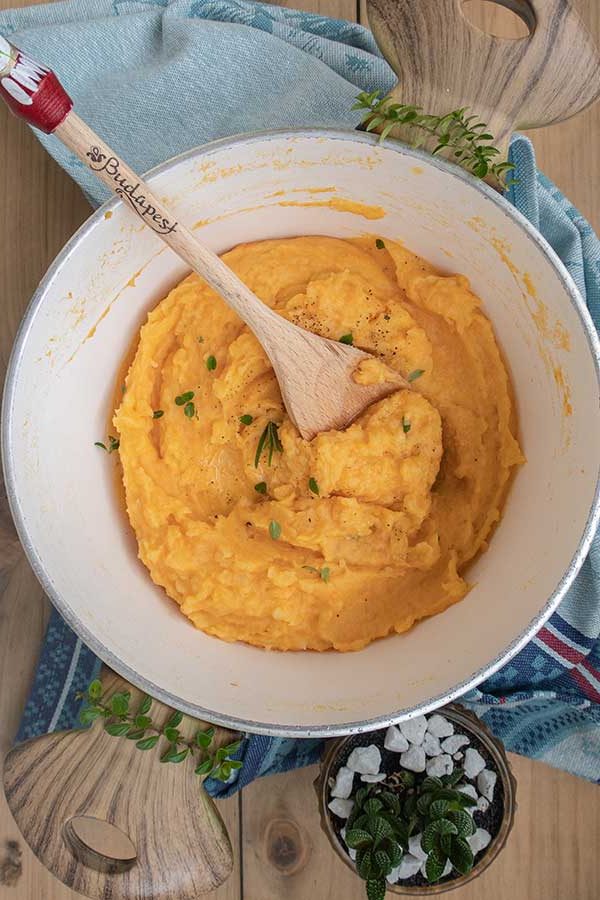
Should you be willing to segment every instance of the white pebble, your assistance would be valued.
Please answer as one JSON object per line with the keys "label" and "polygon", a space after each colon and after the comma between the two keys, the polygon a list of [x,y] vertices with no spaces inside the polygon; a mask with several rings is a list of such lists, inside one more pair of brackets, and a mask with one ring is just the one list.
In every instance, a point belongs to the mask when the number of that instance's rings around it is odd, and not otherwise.
{"label": "white pebble", "polygon": [[491,802],[493,799],[495,786],[497,779],[497,774],[489,769],[484,769],[477,775],[477,787],[480,794]]}
{"label": "white pebble", "polygon": [[425,752],[422,747],[414,745],[400,755],[400,763],[402,767],[410,771],[418,773],[423,772],[426,767],[426,759]]}
{"label": "white pebble", "polygon": [[466,795],[471,797],[475,800],[479,799],[478,798],[478,794],[476,789],[473,785],[469,784],[461,784],[457,786],[456,790]]}
{"label": "white pebble", "polygon": [[418,833],[417,835],[414,835],[409,838],[409,853],[414,857],[422,861],[427,858],[427,853],[422,849],[421,845],[422,833]]}
{"label": "white pebble", "polygon": [[463,765],[465,774],[468,778],[473,779],[485,768],[485,761],[479,752],[473,748],[468,748],[465,753],[464,767]]}
{"label": "white pebble", "polygon": [[489,809],[490,802],[487,798],[482,796],[478,798],[477,805],[477,811],[484,813]]}
{"label": "white pebble", "polygon": [[336,816],[343,819],[347,819],[349,817],[355,802],[350,799],[335,798],[329,802],[328,807]]}
{"label": "white pebble", "polygon": [[348,799],[352,792],[354,777],[354,772],[345,766],[342,766],[338,771],[335,782],[331,790],[331,796],[344,799]]}
{"label": "white pebble", "polygon": [[464,757],[464,753],[461,751],[456,752],[458,753],[453,754],[453,760],[457,761],[461,761]]}
{"label": "white pebble", "polygon": [[418,745],[422,743],[427,727],[427,719],[423,716],[418,716],[414,718],[400,723],[399,727],[402,733],[411,744]]}
{"label": "white pebble", "polygon": [[[444,869],[440,878],[442,878],[451,873],[452,867],[450,860],[447,860]],[[421,873],[426,879],[426,861],[421,864]]]}
{"label": "white pebble", "polygon": [[435,714],[429,718],[427,728],[428,732],[438,738],[448,737],[454,733],[454,727],[451,722],[439,714]]}
{"label": "white pebble", "polygon": [[405,880],[417,874],[422,864],[422,860],[407,852],[403,857],[398,870],[398,879]]}
{"label": "white pebble", "polygon": [[408,749],[409,745],[408,741],[396,726],[393,725],[388,728],[385,736],[384,745],[385,749],[395,752],[403,752]]}
{"label": "white pebble", "polygon": [[378,783],[383,781],[387,778],[386,773],[380,773],[378,774],[365,774],[360,776],[362,782],[369,783]]}
{"label": "white pebble", "polygon": [[452,773],[454,766],[452,759],[448,754],[443,754],[436,757],[431,758],[427,763],[426,767],[427,775],[435,777],[440,777],[444,775],[448,775]]}
{"label": "white pebble", "polygon": [[428,732],[426,732],[421,746],[422,746],[427,756],[432,757],[440,755],[442,751],[439,739]]}
{"label": "white pebble", "polygon": [[469,738],[465,735],[461,734],[456,734],[447,738],[441,742],[441,747],[444,752],[451,754],[455,753],[465,746],[469,744],[470,742]]}
{"label": "white pebble", "polygon": [[400,867],[399,866],[392,869],[388,875],[386,876],[386,880],[389,884],[393,885],[397,883],[399,879]]}
{"label": "white pebble", "polygon": [[378,774],[381,763],[381,753],[377,746],[372,744],[366,747],[359,747],[354,749],[351,753],[346,764],[349,769],[360,774]]}
{"label": "white pebble", "polygon": [[474,855],[480,852],[488,846],[491,840],[491,836],[487,830],[480,828],[478,828],[473,835],[466,838]]}

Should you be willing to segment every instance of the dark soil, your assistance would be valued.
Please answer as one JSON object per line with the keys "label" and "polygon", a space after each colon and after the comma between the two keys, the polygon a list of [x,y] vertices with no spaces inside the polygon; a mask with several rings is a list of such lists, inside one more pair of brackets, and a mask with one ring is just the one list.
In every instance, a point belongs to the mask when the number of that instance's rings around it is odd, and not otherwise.
{"label": "dark soil", "polygon": [[[478,751],[485,760],[487,768],[498,774],[492,802],[486,812],[475,810],[473,817],[476,827],[481,827],[489,832],[493,840],[500,828],[504,814],[504,789],[492,756],[480,739],[467,728],[458,723],[454,723],[456,734],[465,733],[470,739],[470,746]],[[380,771],[389,775],[403,770],[399,765],[399,754],[385,749],[384,741],[387,728],[373,733],[356,735],[345,745],[343,751],[333,764],[330,773],[334,780],[338,771],[347,761],[350,754],[355,748],[374,744],[379,747],[382,757]],[[428,882],[419,871],[417,874],[408,879],[404,879],[396,883],[406,887],[429,886]],[[346,847],[340,833],[346,822],[331,813],[333,828],[343,847]],[[462,876],[454,870],[435,884],[442,884],[452,881]],[[353,793],[364,784],[360,779],[360,775],[355,775]],[[465,777],[461,780],[466,784],[472,784],[477,788],[476,781]],[[416,774],[417,784],[424,780],[426,773]],[[477,863],[486,852],[487,848],[475,858]],[[455,768],[461,767],[463,761],[454,761]],[[463,747],[460,752],[464,752],[468,748]]]}

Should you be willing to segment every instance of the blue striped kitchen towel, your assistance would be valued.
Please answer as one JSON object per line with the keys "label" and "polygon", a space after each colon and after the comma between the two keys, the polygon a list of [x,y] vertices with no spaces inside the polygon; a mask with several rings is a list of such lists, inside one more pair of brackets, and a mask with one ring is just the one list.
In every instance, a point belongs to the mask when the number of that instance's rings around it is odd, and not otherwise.
{"label": "blue striped kitchen towel", "polygon": [[[0,13],[0,32],[57,71],[82,116],[141,172],[176,154],[207,141],[240,132],[303,125],[357,126],[359,114],[350,110],[358,90],[388,90],[396,80],[379,53],[369,31],[357,25],[271,5],[234,0],[75,0]],[[575,583],[558,610],[535,638],[504,668],[465,699],[509,748],[595,781],[600,781],[600,544],[597,538]],[[532,147],[524,137],[515,137],[511,150],[519,181],[508,196],[549,241],[572,274],[596,322],[600,326],[600,245],[590,226],[549,180],[537,172]],[[99,662],[54,611],[35,680],[18,736],[20,740],[51,730],[72,727],[79,708],[74,695],[98,672]],[[322,743],[248,735],[239,752],[245,763],[229,784],[208,784],[215,796],[226,796],[257,777],[316,762]],[[55,138],[38,135],[45,147],[97,205],[107,192]]]}

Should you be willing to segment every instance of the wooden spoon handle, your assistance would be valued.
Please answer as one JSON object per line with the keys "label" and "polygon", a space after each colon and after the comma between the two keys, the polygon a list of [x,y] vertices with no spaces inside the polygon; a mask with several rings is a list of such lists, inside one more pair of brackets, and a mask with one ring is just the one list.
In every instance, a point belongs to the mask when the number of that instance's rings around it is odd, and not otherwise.
{"label": "wooden spoon handle", "polygon": [[14,114],[47,133],[53,133],[113,192],[123,200],[140,218],[151,229],[199,274],[221,295],[237,314],[259,337],[264,344],[264,331],[274,331],[274,341],[278,336],[278,327],[284,321],[260,301],[230,269],[186,228],[154,193],[148,185],[84,122],[72,110],[72,102],[53,72],[33,60],[0,36],[0,93]]}
{"label": "wooden spoon handle", "polygon": [[[218,887],[232,872],[233,857],[228,834],[211,798],[207,795],[190,759],[178,764],[160,764],[161,746],[144,752],[124,737],[111,737],[98,721],[88,730],[48,734],[11,749],[5,760],[4,785],[8,804],[26,842],[49,871],[74,890],[96,900],[191,900]],[[136,709],[143,695],[112,672],[102,678],[110,693],[130,690],[132,708]],[[173,711],[154,700],[151,713],[154,721],[166,722]],[[215,740],[221,744],[229,739],[228,732],[216,733]],[[186,729],[193,724],[185,721],[178,727],[189,739]],[[118,830],[105,834],[106,823]]]}
{"label": "wooden spoon handle", "polygon": [[[533,128],[561,121],[579,112],[600,97],[600,56],[592,38],[569,0],[493,0],[517,13],[529,25],[530,35],[512,40],[490,35],[473,26],[465,17],[462,0],[367,0],[369,22],[380,48],[400,80],[390,95],[396,102],[419,105],[425,112],[440,116],[465,106],[486,123],[498,148],[505,151],[512,131],[517,127]],[[405,129],[394,136],[411,140],[410,129]]]}

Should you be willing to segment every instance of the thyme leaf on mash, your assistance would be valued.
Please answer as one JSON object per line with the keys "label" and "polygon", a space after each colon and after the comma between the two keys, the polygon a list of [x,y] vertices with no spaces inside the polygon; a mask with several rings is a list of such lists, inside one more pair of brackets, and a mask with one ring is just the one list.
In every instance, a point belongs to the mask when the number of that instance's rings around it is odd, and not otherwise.
{"label": "thyme leaf on mash", "polygon": [[108,446],[102,442],[98,441],[93,444],[102,449],[109,454],[110,454],[118,450],[120,446],[120,440],[109,434],[108,439]]}
{"label": "thyme leaf on mash", "polygon": [[313,573],[318,575],[325,583],[328,583],[330,578],[330,568],[326,566],[319,568],[309,565],[303,565],[302,568]]}
{"label": "thyme leaf on mash", "polygon": [[182,713],[175,711],[164,725],[155,723],[151,715],[153,700],[149,695],[144,695],[136,709],[132,709],[132,700],[130,691],[112,693],[104,687],[100,680],[96,679],[90,683],[86,691],[77,693],[75,698],[85,702],[78,717],[83,725],[88,725],[99,719],[103,719],[103,726],[106,733],[114,737],[122,737],[135,742],[135,746],[141,751],[152,750],[162,739],[163,743],[160,759],[161,763],[181,763],[188,757],[194,758],[195,774],[214,778],[221,781],[228,781],[234,771],[242,768],[242,761],[230,758],[240,749],[241,741],[234,741],[219,747],[213,747],[215,728],[198,729],[183,735],[179,727],[185,721]]}
{"label": "thyme leaf on mash", "polygon": [[276,520],[272,520],[269,525],[269,531],[270,537],[274,540],[278,540],[281,535],[281,526]]}
{"label": "thyme leaf on mash", "polygon": [[279,425],[271,420],[270,420],[265,427],[258,441],[255,459],[255,467],[258,467],[263,452],[267,451],[267,460],[269,467],[272,463],[274,451],[283,452],[283,446],[279,438],[278,431]]}
{"label": "thyme leaf on mash", "polygon": [[308,486],[310,491],[318,496],[320,493],[319,485],[314,477],[310,477],[308,481]]}
{"label": "thyme leaf on mash", "polygon": [[350,333],[345,334],[340,337],[339,342],[348,345],[353,345],[353,336],[351,332],[348,332]]}
{"label": "thyme leaf on mash", "polygon": [[385,244],[384,242],[381,238],[377,238],[375,242],[376,248],[382,250],[380,249],[385,249]]}
{"label": "thyme leaf on mash", "polygon": [[254,485],[254,490],[259,493],[262,494],[266,494],[267,490],[267,486],[266,482],[262,481]]}
{"label": "thyme leaf on mash", "polygon": [[195,395],[194,391],[187,391],[175,397],[175,404],[178,406],[185,406],[185,404],[193,400]]}
{"label": "thyme leaf on mash", "polygon": [[211,355],[207,358],[206,362],[206,366],[209,372],[210,371],[214,371],[217,367],[217,361],[215,355]]}
{"label": "thyme leaf on mash", "polygon": [[402,423],[403,430],[406,435],[411,429],[411,423],[407,418],[406,416],[403,416]]}
{"label": "thyme leaf on mash", "polygon": [[157,419],[161,418],[164,414],[164,411],[160,409],[153,411],[153,419]]}
{"label": "thyme leaf on mash", "polygon": [[425,370],[419,369],[412,371],[407,377],[407,381],[410,383],[421,377],[424,373]]}
{"label": "thyme leaf on mash", "polygon": [[241,416],[240,415],[239,419],[242,424],[247,426],[253,423],[254,418],[253,416],[248,414],[245,414]]}

